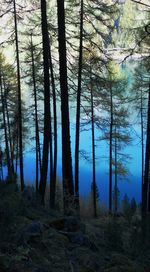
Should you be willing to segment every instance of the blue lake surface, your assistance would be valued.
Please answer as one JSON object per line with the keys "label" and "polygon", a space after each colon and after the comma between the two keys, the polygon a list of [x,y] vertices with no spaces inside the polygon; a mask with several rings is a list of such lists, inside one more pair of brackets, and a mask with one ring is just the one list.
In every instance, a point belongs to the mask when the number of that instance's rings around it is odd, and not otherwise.
{"label": "blue lake surface", "polygon": [[[136,138],[135,140],[135,144],[130,145],[125,149],[125,153],[130,154],[131,158],[132,157],[128,164],[129,173],[126,179],[121,178],[120,179],[118,175],[118,185],[120,192],[120,198],[121,200],[126,192],[129,198],[135,197],[136,201],[139,203],[141,199],[141,149],[140,144],[136,143]],[[104,142],[96,142],[96,158],[97,156],[96,165],[96,180],[100,195],[100,200],[107,205],[108,203],[109,170],[108,165],[108,160],[109,152],[108,145]],[[80,191],[81,195],[86,196],[89,192],[91,187],[92,177],[92,165],[90,162],[86,161],[81,157],[80,164]],[[27,153],[24,158],[25,166],[25,179],[27,183],[35,183],[35,155],[32,153]],[[81,132],[81,147],[86,150],[91,155],[91,131]],[[57,174],[61,181],[62,172],[61,165],[61,131],[59,128],[58,143],[58,163]],[[75,131],[72,127],[71,132],[71,138],[73,141]],[[72,157],[74,158],[74,145],[72,140]],[[99,136],[100,132],[96,130],[96,138]],[[73,161],[73,169],[74,167],[74,160]]]}
{"label": "blue lake surface", "polygon": [[[126,192],[130,199],[134,196],[138,203],[139,203],[141,199],[141,157],[140,134],[140,127],[136,125],[134,128],[135,133],[130,134],[133,138],[133,142],[124,149],[123,152],[130,155],[131,159],[127,165],[129,172],[127,179],[120,179],[118,176],[118,185],[120,192],[120,198],[122,198]],[[101,135],[101,131],[95,128],[96,148],[96,180],[100,195],[100,200],[107,205],[108,203],[109,167],[108,159],[109,157],[109,147],[106,141],[96,141]],[[87,195],[90,191],[92,179],[92,164],[82,158],[81,157],[80,164],[80,193],[83,195]],[[35,183],[35,154],[32,152],[25,152],[24,157],[24,165],[25,179],[27,183]],[[81,132],[80,144],[80,148],[86,151],[91,156],[92,147],[91,146],[91,130]],[[133,76],[134,68],[137,64],[134,62],[128,62],[126,65],[122,65],[122,69],[126,75],[128,79],[128,87],[130,88],[132,84],[133,80]],[[75,124],[75,109],[71,106],[70,114],[71,116],[71,140],[72,148],[73,168],[74,170],[74,154]],[[57,174],[61,181],[62,170],[61,169],[61,128],[59,124],[58,133],[58,163]],[[27,150],[29,150],[34,146],[34,142],[30,142],[27,147]],[[58,118],[60,121],[60,104],[58,104],[58,111],[59,115]]]}

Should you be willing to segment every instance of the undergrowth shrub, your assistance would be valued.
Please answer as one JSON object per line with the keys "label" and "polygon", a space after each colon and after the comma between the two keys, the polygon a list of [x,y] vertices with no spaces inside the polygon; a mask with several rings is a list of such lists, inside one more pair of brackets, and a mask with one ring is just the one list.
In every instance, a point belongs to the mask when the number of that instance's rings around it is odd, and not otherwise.
{"label": "undergrowth shrub", "polygon": [[113,217],[109,217],[108,220],[107,224],[106,224],[104,232],[107,245],[110,249],[117,250],[122,250],[123,248],[123,242],[122,237],[123,231],[121,223],[119,222],[117,218]]}

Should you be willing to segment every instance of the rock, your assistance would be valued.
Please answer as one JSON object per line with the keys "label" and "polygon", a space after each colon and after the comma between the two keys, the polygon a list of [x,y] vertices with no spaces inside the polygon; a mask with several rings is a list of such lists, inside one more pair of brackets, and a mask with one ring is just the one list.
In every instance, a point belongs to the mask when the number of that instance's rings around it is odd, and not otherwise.
{"label": "rock", "polygon": [[99,251],[98,250],[97,246],[89,239],[87,235],[86,235],[81,232],[70,232],[60,231],[58,232],[66,236],[67,236],[67,237],[71,243],[78,244],[76,245],[84,246],[90,249],[95,252]]}
{"label": "rock", "polygon": [[39,222],[34,222],[26,226],[22,229],[19,232],[19,237],[18,241],[19,245],[26,245],[32,238],[36,237],[40,237],[43,231],[43,225]]}
{"label": "rock", "polygon": [[84,233],[85,233],[85,224],[83,224],[80,220],[75,217],[69,216],[71,217],[67,217],[54,220],[49,223],[50,226],[53,227],[58,230],[63,230],[69,232],[76,232],[80,231]]}

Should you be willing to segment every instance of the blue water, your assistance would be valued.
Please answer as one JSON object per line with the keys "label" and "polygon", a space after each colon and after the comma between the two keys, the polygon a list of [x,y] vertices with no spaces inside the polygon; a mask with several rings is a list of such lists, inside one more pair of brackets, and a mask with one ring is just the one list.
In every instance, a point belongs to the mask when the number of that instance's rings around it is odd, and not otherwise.
{"label": "blue water", "polygon": [[[129,173],[127,178],[123,179],[118,177],[118,185],[120,193],[120,198],[121,200],[126,192],[129,198],[135,197],[136,201],[139,203],[141,199],[141,148],[135,138],[134,146],[133,144],[125,148],[124,152],[132,157],[128,164]],[[108,163],[109,151],[108,146],[105,141],[100,142],[96,141],[96,158],[97,156],[96,165],[96,180],[100,195],[100,201],[108,205],[108,198],[109,172]],[[92,164],[81,157],[80,162],[80,191],[81,195],[86,196],[89,192],[91,187],[92,177]],[[24,158],[25,168],[25,179],[27,183],[35,183],[35,155],[32,153],[27,153]],[[91,155],[91,131],[81,132],[81,147],[87,151]],[[61,130],[59,127],[58,144],[58,161],[57,176],[61,179],[62,172],[61,165]],[[73,141],[75,132],[72,126],[71,132],[72,146],[72,155],[74,159],[74,146]],[[100,135],[100,131],[96,130],[96,139]],[[73,169],[74,167],[74,160],[73,162]]]}
{"label": "blue water", "polygon": [[[126,179],[122,179],[118,177],[118,185],[120,192],[120,198],[122,198],[126,192],[130,199],[134,196],[138,203],[141,199],[141,150],[139,138],[136,134],[140,136],[140,130],[138,126],[134,127],[136,133],[135,135],[132,133],[133,140],[132,144],[128,145],[123,151],[125,154],[129,154],[131,157],[127,165],[129,173]],[[100,141],[96,140],[101,136],[101,131],[96,129],[95,131],[96,145],[96,180],[100,195],[100,200],[106,204],[108,204],[109,167],[108,159],[109,157],[109,151],[108,144],[104,141]],[[80,160],[80,193],[83,195],[87,195],[90,191],[92,179],[92,164],[81,157]],[[24,156],[24,165],[25,179],[26,183],[35,183],[35,154],[32,152],[26,152],[31,150],[31,143],[34,147],[34,142],[31,142],[26,148]],[[91,144],[91,130],[87,131],[81,132],[80,144],[80,148],[86,151],[89,155],[90,158],[92,149]],[[74,154],[75,124],[75,111],[72,107],[70,111],[71,117],[71,138],[72,148],[73,166],[74,170]],[[58,161],[57,176],[61,179],[62,172],[61,167],[61,128],[59,125],[58,132]],[[128,78],[129,86],[132,85],[133,78],[132,76],[133,70],[134,72],[135,63],[128,63],[128,65],[123,65],[122,69]],[[59,111],[60,104],[58,104],[58,110],[59,114],[58,118],[60,121],[60,109]]]}

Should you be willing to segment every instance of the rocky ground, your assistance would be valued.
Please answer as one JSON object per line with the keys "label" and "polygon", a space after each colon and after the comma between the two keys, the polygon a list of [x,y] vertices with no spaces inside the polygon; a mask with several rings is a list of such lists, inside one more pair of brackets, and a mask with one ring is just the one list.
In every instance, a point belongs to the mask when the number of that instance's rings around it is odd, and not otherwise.
{"label": "rocky ground", "polygon": [[21,195],[13,186],[1,186],[0,187],[0,272],[74,272],[145,272],[150,272],[150,253],[149,246],[145,247],[142,242],[140,229],[136,219],[129,223],[125,217],[116,217],[104,216],[95,220],[90,219],[80,221],[73,217],[65,217],[58,212],[52,212],[47,209],[40,206],[35,199]]}

